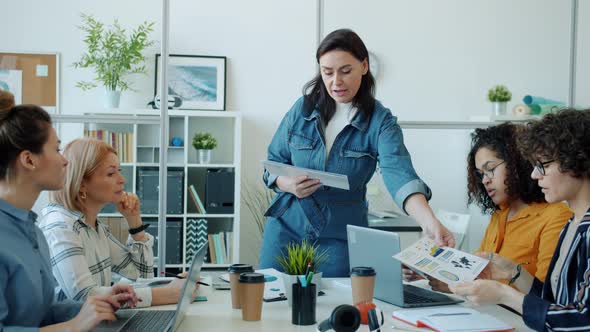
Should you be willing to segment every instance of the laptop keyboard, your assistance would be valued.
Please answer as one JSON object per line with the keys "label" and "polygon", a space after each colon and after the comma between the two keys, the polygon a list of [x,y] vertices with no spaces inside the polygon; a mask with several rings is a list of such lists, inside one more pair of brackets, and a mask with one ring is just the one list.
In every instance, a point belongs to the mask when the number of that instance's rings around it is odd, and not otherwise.
{"label": "laptop keyboard", "polygon": [[123,327],[122,331],[135,332],[135,331],[140,332],[160,332],[164,331],[172,319],[174,315],[175,311],[152,310],[148,311],[138,311]]}
{"label": "laptop keyboard", "polygon": [[440,294],[418,287],[410,285],[404,285],[404,302],[408,304],[415,304],[426,303],[441,302],[453,300],[447,296]]}

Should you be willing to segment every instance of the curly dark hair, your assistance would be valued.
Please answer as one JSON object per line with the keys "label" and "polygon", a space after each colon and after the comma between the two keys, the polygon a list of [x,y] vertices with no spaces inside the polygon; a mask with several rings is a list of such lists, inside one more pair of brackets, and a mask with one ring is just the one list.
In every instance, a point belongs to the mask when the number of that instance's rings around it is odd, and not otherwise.
{"label": "curly dark hair", "polygon": [[590,177],[590,109],[581,110],[569,109],[564,109],[555,114],[547,114],[541,120],[530,123],[520,139],[519,147],[523,155],[530,161],[540,160],[544,161],[549,160],[554,160],[559,163],[561,172],[568,173],[577,178],[583,177],[586,178]]}
{"label": "curly dark hair", "polygon": [[492,200],[487,193],[481,179],[476,176],[475,157],[478,150],[482,148],[487,148],[495,152],[498,158],[504,161],[507,173],[507,177],[505,183],[507,187],[507,194],[509,198],[514,200],[519,199],[526,203],[539,202],[545,202],[544,196],[540,188],[535,180],[531,179],[531,174],[533,167],[529,161],[519,152],[517,141],[519,136],[524,130],[524,126],[510,123],[506,123],[484,129],[480,128],[475,130],[471,135],[472,139],[471,149],[468,155],[467,162],[468,186],[468,204],[475,203],[480,207],[485,214],[492,213],[500,208]]}

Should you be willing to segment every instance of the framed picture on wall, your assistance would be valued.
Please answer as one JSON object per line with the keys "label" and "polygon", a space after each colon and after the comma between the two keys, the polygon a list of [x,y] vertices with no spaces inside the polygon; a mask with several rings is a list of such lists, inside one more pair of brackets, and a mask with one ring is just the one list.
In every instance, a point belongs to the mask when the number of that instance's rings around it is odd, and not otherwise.
{"label": "framed picture on wall", "polygon": [[55,114],[59,113],[59,53],[30,53],[8,52],[0,52],[0,90],[5,90],[11,92],[15,97],[16,104],[33,104],[41,106],[50,113]]}
{"label": "framed picture on wall", "polygon": [[[182,99],[182,105],[178,108],[192,110],[225,110],[226,88],[226,57],[217,56],[182,55],[170,54],[168,62],[168,94],[177,96]],[[159,95],[160,89],[159,71],[161,70],[161,54],[156,54],[155,84],[154,95]]]}

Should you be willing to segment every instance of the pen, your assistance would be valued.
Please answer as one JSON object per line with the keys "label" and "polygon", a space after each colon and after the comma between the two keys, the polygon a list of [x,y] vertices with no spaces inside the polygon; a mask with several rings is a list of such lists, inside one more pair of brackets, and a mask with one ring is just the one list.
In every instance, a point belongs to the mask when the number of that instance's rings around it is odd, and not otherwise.
{"label": "pen", "polygon": [[314,272],[312,271],[310,271],[306,279],[306,283],[309,284],[311,284],[313,278]]}
{"label": "pen", "polygon": [[307,267],[305,273],[305,278],[307,278],[310,271],[311,265],[312,267],[312,262],[309,262],[307,265]]}
{"label": "pen", "polygon": [[454,316],[467,315],[471,315],[471,313],[467,312],[459,312],[455,313],[441,313],[429,315],[429,317],[447,316]]}
{"label": "pen", "polygon": [[[186,279],[186,278],[173,273],[163,271],[165,272],[162,272],[166,275],[175,277],[179,279]],[[205,286],[210,286],[210,284],[199,281],[197,281],[197,285],[198,284]]]}
{"label": "pen", "polygon": [[179,279],[184,279],[186,278],[177,274],[172,273],[164,271],[162,273],[168,276],[175,277]]}
{"label": "pen", "polygon": [[306,287],[307,286],[307,282],[305,276],[298,276],[299,280],[300,278],[300,283],[302,287]]}

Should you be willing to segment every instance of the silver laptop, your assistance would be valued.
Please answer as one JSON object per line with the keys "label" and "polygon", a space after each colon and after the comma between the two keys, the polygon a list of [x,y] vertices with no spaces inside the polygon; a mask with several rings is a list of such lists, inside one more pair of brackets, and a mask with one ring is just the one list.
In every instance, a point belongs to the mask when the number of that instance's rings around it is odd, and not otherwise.
{"label": "silver laptop", "polygon": [[95,331],[124,331],[129,332],[133,331],[150,332],[160,332],[165,331],[172,332],[177,330],[185,316],[189,306],[192,300],[192,296],[200,276],[200,271],[204,261],[208,246],[208,242],[204,242],[206,243],[197,251],[193,257],[191,266],[178,303],[175,311],[167,310],[121,310],[116,313],[118,319],[114,322],[104,322],[99,325]]}
{"label": "silver laptop", "polygon": [[418,307],[455,304],[463,301],[433,291],[403,283],[401,267],[401,263],[392,256],[400,252],[400,246],[399,235],[396,233],[348,225],[347,230],[350,267],[361,266],[369,266],[374,268],[376,272],[374,295],[376,299],[401,307]]}

